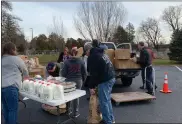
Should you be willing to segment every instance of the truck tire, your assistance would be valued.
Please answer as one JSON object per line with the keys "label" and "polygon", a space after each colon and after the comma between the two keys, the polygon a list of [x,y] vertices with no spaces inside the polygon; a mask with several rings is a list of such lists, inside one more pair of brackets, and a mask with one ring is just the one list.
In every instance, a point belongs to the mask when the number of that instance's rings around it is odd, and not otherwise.
{"label": "truck tire", "polygon": [[133,78],[126,77],[122,77],[121,79],[123,86],[125,86],[129,87],[132,83]]}

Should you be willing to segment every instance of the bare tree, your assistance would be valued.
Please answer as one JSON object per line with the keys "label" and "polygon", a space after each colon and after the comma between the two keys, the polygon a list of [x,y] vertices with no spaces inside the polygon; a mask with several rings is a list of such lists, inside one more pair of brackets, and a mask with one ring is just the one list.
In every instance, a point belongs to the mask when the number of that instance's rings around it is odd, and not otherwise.
{"label": "bare tree", "polygon": [[182,22],[181,17],[182,19],[182,5],[178,6],[169,6],[168,8],[164,9],[162,17],[163,21],[164,21],[171,27],[173,31],[178,30],[181,28]]}
{"label": "bare tree", "polygon": [[108,41],[109,38],[112,37],[114,32],[118,26],[123,24],[125,18],[126,12],[125,8],[124,7],[121,3],[115,2],[109,1],[111,2],[81,2],[80,6],[76,15],[75,17],[74,15],[74,22],[76,30],[86,39],[89,38],[93,39],[97,39],[101,41]]}
{"label": "bare tree", "polygon": [[159,24],[157,20],[152,18],[147,18],[147,20],[146,21],[142,21],[140,25],[139,30],[142,36],[144,36],[141,38],[145,39],[146,43],[147,41],[148,43],[153,45],[156,50],[160,49],[159,48],[160,43],[161,45],[161,40],[162,36],[160,32],[161,31],[159,27]]}
{"label": "bare tree", "polygon": [[57,20],[56,16],[53,16],[53,21],[52,25],[49,26],[48,29],[49,34],[54,33],[55,33],[59,36],[63,36],[62,37],[66,36],[66,29],[65,28],[62,20],[60,16],[60,18],[61,19]]}

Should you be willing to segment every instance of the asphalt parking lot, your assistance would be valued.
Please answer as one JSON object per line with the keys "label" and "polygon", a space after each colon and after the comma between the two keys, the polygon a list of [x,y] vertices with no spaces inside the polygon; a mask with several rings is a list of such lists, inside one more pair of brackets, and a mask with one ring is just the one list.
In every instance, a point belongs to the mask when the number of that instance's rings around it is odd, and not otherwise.
{"label": "asphalt parking lot", "polygon": [[[156,83],[158,87],[156,94],[157,99],[150,102],[148,101],[138,102],[126,103],[122,103],[118,106],[113,105],[113,107],[116,123],[182,123],[182,96],[181,98],[182,90],[182,66],[174,67],[176,66],[157,66],[155,67],[156,73]],[[41,104],[37,102],[33,101],[29,99],[25,101],[27,105],[27,108],[23,108],[23,105],[20,103],[18,119],[18,123],[23,124],[55,124],[57,120],[57,117],[49,114],[45,112],[41,109]],[[139,76],[133,80],[133,84],[128,88],[123,87],[119,86],[115,86],[113,89],[113,92],[120,92],[139,91],[143,91],[139,89],[139,88],[142,83],[141,82],[141,77]],[[88,101],[86,100],[86,96],[85,96],[80,99],[80,117],[75,121],[79,124],[84,123],[86,123],[86,118],[88,114]],[[169,89],[173,90],[171,94],[163,94],[158,91],[163,88],[162,87],[164,80],[164,72],[168,72]],[[62,114],[61,119],[61,121],[68,118]],[[3,122],[3,118],[2,116],[2,120]]]}

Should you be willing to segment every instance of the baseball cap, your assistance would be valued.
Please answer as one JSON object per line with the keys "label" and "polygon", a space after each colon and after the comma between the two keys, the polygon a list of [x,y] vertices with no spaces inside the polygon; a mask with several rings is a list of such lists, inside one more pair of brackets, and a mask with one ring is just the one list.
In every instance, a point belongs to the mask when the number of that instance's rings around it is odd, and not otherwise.
{"label": "baseball cap", "polygon": [[104,50],[107,50],[108,48],[105,44],[100,44],[102,45],[98,46]]}
{"label": "baseball cap", "polygon": [[50,62],[49,62],[46,68],[48,70],[52,70],[54,68],[55,64],[56,63]]}

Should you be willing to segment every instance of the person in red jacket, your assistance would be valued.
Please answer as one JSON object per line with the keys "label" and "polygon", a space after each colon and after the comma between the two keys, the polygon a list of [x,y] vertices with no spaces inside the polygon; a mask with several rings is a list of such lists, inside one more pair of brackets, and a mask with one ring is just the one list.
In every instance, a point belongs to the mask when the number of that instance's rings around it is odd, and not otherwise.
{"label": "person in red jacket", "polygon": [[156,60],[156,56],[155,53],[152,51],[153,50],[148,47],[148,43],[145,43],[145,47],[146,49],[149,53],[151,57],[151,59],[152,63],[155,58]]}

